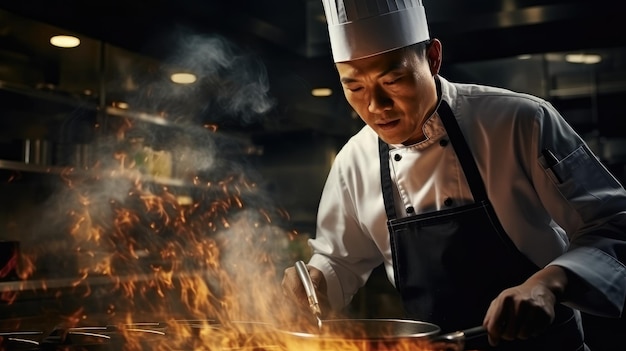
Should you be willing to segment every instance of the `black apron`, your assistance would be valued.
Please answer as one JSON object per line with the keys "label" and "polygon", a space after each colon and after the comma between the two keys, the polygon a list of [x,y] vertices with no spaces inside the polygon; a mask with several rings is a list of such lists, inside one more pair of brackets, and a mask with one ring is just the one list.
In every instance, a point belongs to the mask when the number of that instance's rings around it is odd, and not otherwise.
{"label": "black apron", "polygon": [[[474,204],[397,219],[394,206],[393,187],[390,174],[388,145],[379,139],[382,191],[388,220],[396,286],[402,298],[407,317],[437,324],[445,331],[454,331],[481,325],[490,303],[502,290],[522,283],[539,268],[520,252],[503,229],[487,196],[485,188],[474,160],[449,105],[442,100],[438,111],[457,154],[475,200]],[[497,350],[557,350],[570,351],[582,349],[583,341],[572,310],[560,304],[556,306],[556,317],[552,327],[539,337],[525,341],[502,342]],[[468,341],[467,348],[490,349],[485,337]]]}

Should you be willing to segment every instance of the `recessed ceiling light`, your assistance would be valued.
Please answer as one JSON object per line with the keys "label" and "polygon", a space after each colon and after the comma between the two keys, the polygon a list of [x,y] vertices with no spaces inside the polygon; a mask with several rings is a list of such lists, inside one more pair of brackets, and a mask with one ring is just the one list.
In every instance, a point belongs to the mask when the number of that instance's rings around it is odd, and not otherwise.
{"label": "recessed ceiling light", "polygon": [[521,54],[523,55],[519,55],[516,57],[520,60],[527,60],[532,58],[532,55],[528,54]]}
{"label": "recessed ceiling light", "polygon": [[67,35],[58,35],[50,38],[50,43],[55,46],[63,48],[71,48],[76,47],[80,45],[80,39],[76,37]]}
{"label": "recessed ceiling light", "polygon": [[194,74],[188,73],[173,73],[170,78],[173,82],[179,84],[190,84],[195,82],[197,78]]}
{"label": "recessed ceiling light", "polygon": [[120,109],[127,109],[129,108],[129,104],[125,102],[122,101],[118,101],[113,103],[114,106]]}
{"label": "recessed ceiling light", "polygon": [[602,58],[600,55],[596,54],[569,54],[565,56],[566,61],[572,63],[591,64],[595,64],[601,62]]}
{"label": "recessed ceiling light", "polygon": [[328,88],[313,88],[311,92],[312,95],[318,97],[326,97],[332,95],[332,89]]}

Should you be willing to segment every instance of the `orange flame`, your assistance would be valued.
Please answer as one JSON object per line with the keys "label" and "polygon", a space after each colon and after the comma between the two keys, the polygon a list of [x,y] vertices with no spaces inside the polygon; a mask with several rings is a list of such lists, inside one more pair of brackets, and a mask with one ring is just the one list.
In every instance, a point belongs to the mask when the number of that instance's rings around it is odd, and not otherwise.
{"label": "orange flame", "polygon": [[[122,333],[125,339],[123,350],[203,350],[243,348],[258,350],[323,350],[328,342],[319,338],[290,338],[276,327],[304,330],[311,326],[311,318],[284,301],[280,285],[283,269],[309,254],[304,249],[306,236],[280,225],[289,219],[288,211],[263,204],[264,195],[254,182],[236,170],[218,179],[206,179],[200,175],[189,176],[189,184],[181,188],[159,184],[141,174],[135,161],[124,150],[112,153],[113,169],[103,170],[104,160],[93,166],[87,176],[69,168],[60,175],[66,187],[61,206],[66,209],[67,236],[42,243],[40,249],[25,253],[19,263],[20,288],[0,293],[1,301],[15,303],[19,290],[35,290],[43,296],[58,298],[60,307],[56,320],[69,327],[74,337],[97,338],[96,334],[110,336],[113,332]],[[40,273],[52,262],[71,279],[42,279],[33,284],[26,279]],[[334,350],[361,350],[362,341],[341,339],[332,344]],[[416,342],[394,344],[396,350],[416,350]],[[77,327],[78,325],[109,325],[105,330],[93,331]],[[123,138],[132,125],[123,122],[117,138]],[[191,205],[178,202],[180,194],[193,198]],[[206,125],[206,129],[216,132],[218,126]]]}

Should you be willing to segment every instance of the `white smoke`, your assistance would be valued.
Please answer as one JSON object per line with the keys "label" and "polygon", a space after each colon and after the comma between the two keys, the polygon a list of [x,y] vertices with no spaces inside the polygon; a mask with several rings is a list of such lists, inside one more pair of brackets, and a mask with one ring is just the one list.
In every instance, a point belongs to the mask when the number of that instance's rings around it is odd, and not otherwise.
{"label": "white smoke", "polygon": [[[178,87],[160,76],[135,81],[138,93],[129,100],[130,106],[141,106],[153,111],[162,111],[169,125],[163,126],[130,119],[123,132],[99,140],[94,145],[92,163],[88,172],[74,169],[59,184],[58,191],[41,204],[39,222],[32,224],[35,235],[29,240],[38,255],[38,273],[64,277],[78,275],[77,270],[101,255],[117,263],[117,272],[134,273],[143,257],[146,267],[155,268],[143,255],[169,262],[167,257],[161,256],[167,249],[184,257],[191,249],[190,263],[198,265],[203,257],[195,251],[206,238],[218,238],[226,251],[222,253],[223,265],[229,269],[242,266],[236,282],[244,284],[254,278],[261,284],[278,289],[273,265],[282,265],[289,261],[287,231],[280,226],[282,211],[276,210],[269,196],[251,178],[255,174],[242,159],[241,141],[220,132],[223,124],[234,127],[261,123],[274,104],[265,67],[259,59],[222,37],[179,33],[178,47],[162,66],[162,73],[181,67],[199,77],[197,84]],[[173,176],[188,182],[188,189],[180,191],[196,197],[194,206],[176,203],[176,193],[181,189],[160,184],[149,177],[142,178],[142,160],[140,156],[149,147],[152,151],[166,150],[172,153]],[[216,132],[202,128],[206,124],[217,124]],[[90,259],[86,263],[75,262],[78,256]],[[242,301],[251,301],[249,294],[242,294]],[[134,171],[129,177],[127,167]]]}

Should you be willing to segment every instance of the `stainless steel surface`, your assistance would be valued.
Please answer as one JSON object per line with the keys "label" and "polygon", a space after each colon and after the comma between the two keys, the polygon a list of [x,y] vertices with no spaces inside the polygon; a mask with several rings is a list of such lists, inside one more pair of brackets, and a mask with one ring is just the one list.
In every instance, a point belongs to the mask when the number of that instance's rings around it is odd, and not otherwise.
{"label": "stainless steel surface", "polygon": [[299,277],[302,282],[306,292],[308,299],[310,308],[312,312],[317,320],[317,323],[320,330],[322,329],[321,308],[320,310],[319,302],[315,289],[306,265],[303,261],[297,261],[295,265]]}
{"label": "stainless steel surface", "polygon": [[51,152],[51,146],[49,141],[40,139],[26,139],[23,143],[23,160],[25,164],[44,165],[42,166],[49,165],[51,162],[52,157]]}
{"label": "stainless steel surface", "polygon": [[487,330],[481,326],[442,334],[439,326],[431,323],[406,319],[332,319],[324,321],[323,327],[318,332],[301,330],[279,330],[286,338],[287,349],[306,348],[317,350],[347,349],[351,347],[357,350],[435,350],[457,351],[464,350],[467,340],[485,336]]}
{"label": "stainless steel surface", "polygon": [[464,348],[463,337],[460,332],[446,339],[439,340],[431,339],[440,333],[439,326],[429,323],[411,320],[395,319],[335,319],[333,320],[324,320],[323,328],[319,331],[291,330],[279,330],[284,336],[284,342],[287,350],[307,349],[312,350],[357,350],[361,351],[378,350],[436,350],[459,351]]}
{"label": "stainless steel surface", "polygon": [[300,331],[287,331],[286,333],[299,339],[311,339],[314,343],[323,342],[328,346],[329,339],[339,343],[352,342],[360,344],[359,349],[378,349],[381,343],[385,344],[384,348],[397,343],[414,343],[418,344],[429,343],[433,344],[440,343],[445,344],[445,350],[462,350],[466,339],[486,335],[486,329],[482,326],[440,335],[441,330],[439,326],[431,323],[411,320],[393,319],[338,319],[321,321],[321,311],[315,289],[306,265],[303,261],[297,261],[295,265],[296,270],[306,292],[311,310],[318,322],[318,333],[311,333]]}

